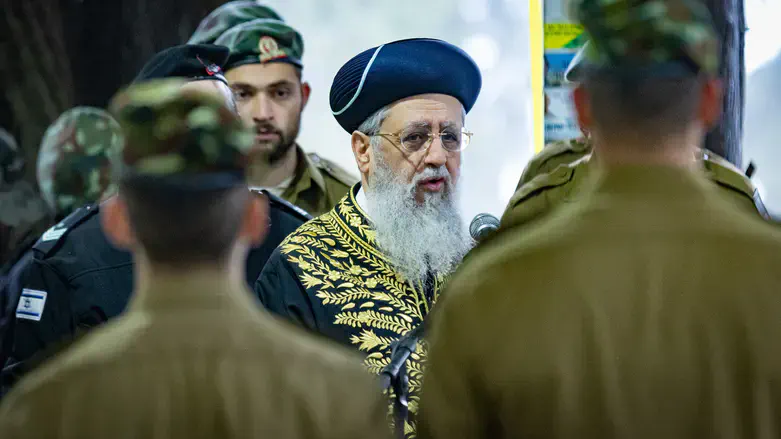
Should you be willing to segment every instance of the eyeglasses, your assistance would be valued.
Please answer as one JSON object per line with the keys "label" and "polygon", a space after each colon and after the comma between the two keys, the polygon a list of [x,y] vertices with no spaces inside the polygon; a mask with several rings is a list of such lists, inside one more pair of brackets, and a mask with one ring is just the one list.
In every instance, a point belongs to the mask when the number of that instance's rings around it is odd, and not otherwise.
{"label": "eyeglasses", "polygon": [[437,135],[426,129],[414,127],[412,128],[404,129],[396,133],[379,133],[370,137],[382,137],[400,147],[407,153],[413,153],[428,149],[433,142],[435,137],[439,137],[442,145],[445,150],[451,152],[456,152],[463,151],[470,144],[473,133],[468,131],[464,127],[457,132],[453,129],[445,129]]}

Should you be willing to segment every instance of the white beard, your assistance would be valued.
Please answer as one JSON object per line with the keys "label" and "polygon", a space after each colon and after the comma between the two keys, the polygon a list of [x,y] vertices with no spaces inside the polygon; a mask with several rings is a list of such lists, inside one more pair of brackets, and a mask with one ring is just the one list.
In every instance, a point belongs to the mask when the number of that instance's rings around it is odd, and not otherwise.
{"label": "white beard", "polygon": [[[410,184],[397,177],[380,155],[376,154],[377,164],[366,189],[367,200],[372,222],[376,230],[376,241],[378,246],[392,262],[396,270],[410,282],[424,282],[429,271],[432,275],[447,275],[453,272],[474,244],[466,229],[456,206],[457,193],[450,174],[444,166],[437,169],[428,168],[414,177]],[[445,177],[445,185],[443,191],[436,193],[424,192],[424,201],[421,206],[414,198],[418,181],[433,177]]]}

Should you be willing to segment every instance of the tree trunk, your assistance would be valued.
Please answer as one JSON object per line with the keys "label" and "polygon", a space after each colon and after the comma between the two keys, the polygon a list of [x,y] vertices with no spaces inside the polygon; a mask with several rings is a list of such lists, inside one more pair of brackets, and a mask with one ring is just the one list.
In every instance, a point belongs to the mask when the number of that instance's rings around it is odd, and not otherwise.
{"label": "tree trunk", "polygon": [[723,111],[722,119],[718,126],[707,136],[705,144],[706,148],[722,156],[742,169],[742,150],[741,146],[743,127],[745,70],[744,62],[745,20],[743,0],[707,0],[707,4],[713,17],[716,28],[721,38],[721,58],[720,75],[724,83]]}
{"label": "tree trunk", "polygon": [[167,47],[184,43],[203,17],[225,0],[59,0],[0,0],[0,124],[15,135],[28,160],[27,177],[34,181],[35,161],[40,141],[47,126],[66,110],[78,105],[105,107],[115,92],[133,79],[142,66],[154,53]]}

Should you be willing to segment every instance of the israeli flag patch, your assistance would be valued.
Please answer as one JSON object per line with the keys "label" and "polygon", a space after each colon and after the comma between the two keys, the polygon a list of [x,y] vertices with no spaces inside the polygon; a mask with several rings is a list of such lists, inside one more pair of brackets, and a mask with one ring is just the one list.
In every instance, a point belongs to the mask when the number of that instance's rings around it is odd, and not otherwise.
{"label": "israeli flag patch", "polygon": [[23,289],[16,311],[16,318],[40,321],[47,297],[47,292],[29,289]]}

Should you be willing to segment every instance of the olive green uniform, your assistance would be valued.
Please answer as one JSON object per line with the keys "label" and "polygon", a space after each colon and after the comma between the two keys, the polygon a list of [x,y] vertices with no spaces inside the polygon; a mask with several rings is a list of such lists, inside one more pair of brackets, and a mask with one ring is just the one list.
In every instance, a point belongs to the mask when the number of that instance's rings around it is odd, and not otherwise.
{"label": "olive green uniform", "polygon": [[585,184],[582,195],[553,212],[547,219],[528,228],[509,230],[486,245],[454,275],[434,314],[428,367],[421,398],[419,438],[674,438],[717,437],[747,438],[775,436],[781,426],[781,406],[772,402],[781,397],[781,359],[776,344],[781,332],[781,295],[777,294],[781,278],[781,237],[775,228],[759,217],[739,210],[699,171],[633,166],[604,173],[598,167]]}
{"label": "olive green uniform", "polygon": [[305,153],[301,148],[297,147],[298,162],[295,172],[295,176],[291,184],[282,194],[282,198],[303,209],[315,217],[330,211],[349,191],[352,186],[357,183],[358,179],[331,161],[323,158],[315,153]]}
{"label": "olive green uniform", "polygon": [[[550,143],[530,161],[523,173],[515,193],[510,200],[501,220],[502,229],[527,224],[542,217],[559,204],[570,202],[576,196],[594,164],[591,142],[581,139],[571,141]],[[699,158],[705,171],[705,175],[721,189],[721,193],[740,209],[765,216],[767,213],[756,189],[748,178],[728,161],[709,151],[703,149]]]}

